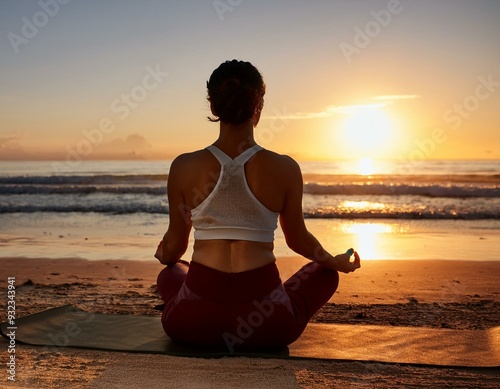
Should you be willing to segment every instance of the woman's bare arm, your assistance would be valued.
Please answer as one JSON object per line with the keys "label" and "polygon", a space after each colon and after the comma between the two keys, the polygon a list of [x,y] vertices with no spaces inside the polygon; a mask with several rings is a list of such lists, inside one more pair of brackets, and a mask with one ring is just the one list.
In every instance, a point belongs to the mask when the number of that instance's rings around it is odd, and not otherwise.
{"label": "woman's bare arm", "polygon": [[304,221],[302,208],[303,180],[300,168],[296,162],[290,158],[287,164],[287,174],[284,175],[287,179],[286,197],[284,207],[280,215],[280,224],[285,236],[287,245],[295,252],[330,269],[336,270],[347,273],[351,272],[360,267],[360,259],[358,253],[354,251],[355,261],[350,263],[350,254],[341,254],[333,256],[326,251],[315,237],[308,231]]}
{"label": "woman's bare arm", "polygon": [[162,240],[158,251],[162,254],[157,256],[161,263],[170,266],[175,264],[185,252],[188,246],[190,230],[192,226],[190,216],[190,211],[187,206],[183,192],[183,188],[185,181],[186,173],[185,155],[181,155],[173,161],[170,169],[167,186],[167,190],[169,207],[169,227]]}

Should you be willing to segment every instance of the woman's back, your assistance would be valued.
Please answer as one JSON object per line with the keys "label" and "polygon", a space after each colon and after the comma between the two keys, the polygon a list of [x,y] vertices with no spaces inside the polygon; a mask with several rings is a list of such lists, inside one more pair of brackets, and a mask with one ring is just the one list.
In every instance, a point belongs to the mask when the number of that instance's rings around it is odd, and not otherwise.
{"label": "woman's back", "polygon": [[[281,213],[284,209],[288,191],[293,187],[291,180],[293,179],[294,162],[289,158],[267,150],[260,150],[244,164],[244,175],[249,189],[258,202],[264,206],[270,213]],[[248,240],[220,239],[196,239],[192,260],[222,271],[231,272],[239,272],[259,267],[275,261],[273,253],[273,243]],[[221,164],[211,152],[205,149],[178,157],[173,165],[173,177],[169,178],[170,185],[175,186],[175,191],[181,193],[187,213],[206,205],[206,199],[211,194],[220,178],[221,170]],[[239,155],[237,151],[228,147],[220,146],[221,151],[230,158],[235,158]],[[174,179],[179,176],[179,180]]]}

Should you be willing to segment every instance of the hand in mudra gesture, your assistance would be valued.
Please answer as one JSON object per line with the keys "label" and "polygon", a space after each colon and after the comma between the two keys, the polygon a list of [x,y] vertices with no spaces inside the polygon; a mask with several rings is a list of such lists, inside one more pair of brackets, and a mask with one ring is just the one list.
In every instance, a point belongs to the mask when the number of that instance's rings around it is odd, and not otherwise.
{"label": "hand in mudra gesture", "polygon": [[[361,267],[360,258],[359,254],[355,251],[353,249],[349,249],[346,253],[336,255],[332,257],[328,264],[328,267],[343,273],[348,273],[353,272],[357,269]],[[349,260],[354,253],[354,261]]]}

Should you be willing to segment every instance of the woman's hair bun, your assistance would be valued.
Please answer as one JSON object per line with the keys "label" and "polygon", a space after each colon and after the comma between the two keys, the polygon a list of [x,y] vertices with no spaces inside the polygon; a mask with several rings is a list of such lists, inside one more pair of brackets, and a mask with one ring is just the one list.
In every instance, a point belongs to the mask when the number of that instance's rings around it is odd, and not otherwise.
{"label": "woman's hair bun", "polygon": [[230,93],[237,90],[241,85],[241,81],[236,78],[231,78],[223,81],[221,87],[221,93],[225,94],[226,93]]}
{"label": "woman's hair bun", "polygon": [[215,122],[220,121],[232,124],[240,124],[245,122],[252,118],[256,111],[260,109],[261,102],[265,92],[265,86],[262,76],[254,66],[248,62],[233,60],[224,62],[213,72],[207,84],[208,96],[215,118],[209,118],[209,120]]}

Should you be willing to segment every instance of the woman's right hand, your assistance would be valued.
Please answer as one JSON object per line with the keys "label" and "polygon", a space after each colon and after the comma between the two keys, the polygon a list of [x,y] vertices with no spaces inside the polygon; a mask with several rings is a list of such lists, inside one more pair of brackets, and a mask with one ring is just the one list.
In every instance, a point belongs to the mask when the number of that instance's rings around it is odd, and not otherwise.
{"label": "woman's right hand", "polygon": [[348,253],[339,254],[330,258],[325,265],[329,268],[340,272],[347,273],[353,272],[357,269],[361,267],[359,254],[354,250],[354,261],[350,261],[351,255]]}
{"label": "woman's right hand", "polygon": [[161,262],[162,260],[162,253],[163,247],[162,249],[163,243],[163,239],[158,245],[156,252],[154,256],[157,259]]}

